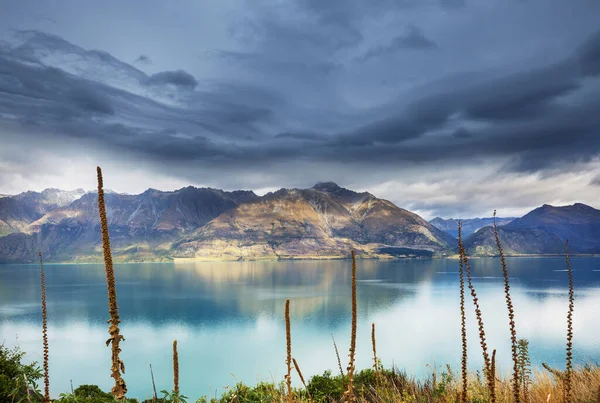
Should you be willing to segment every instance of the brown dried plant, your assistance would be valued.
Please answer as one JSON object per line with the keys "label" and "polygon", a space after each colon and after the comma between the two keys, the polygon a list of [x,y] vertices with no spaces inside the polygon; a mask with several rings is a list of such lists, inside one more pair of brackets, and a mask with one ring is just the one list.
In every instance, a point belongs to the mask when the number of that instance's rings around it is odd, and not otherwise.
{"label": "brown dried plant", "polygon": [[494,385],[491,376],[491,365],[488,352],[484,328],[484,324],[478,298],[474,287],[472,283],[472,280],[469,261],[464,246],[461,233],[458,238],[459,252],[459,259],[463,261],[466,274],[467,274],[467,282],[474,303],[476,316],[478,323],[480,341],[484,362],[484,370],[488,385],[491,401],[495,403],[495,396]]}
{"label": "brown dried plant", "polygon": [[334,338],[333,335],[334,334],[331,334],[333,342],[335,352],[337,359],[338,365],[342,378],[345,376],[344,373],[341,362],[338,349]]}
{"label": "brown dried plant", "polygon": [[173,362],[174,384],[173,393],[175,400],[175,402],[178,403],[179,401],[179,366],[178,357],[177,344],[177,340],[173,340]]}
{"label": "brown dried plant", "polygon": [[490,384],[491,390],[492,402],[495,402],[496,398],[495,390],[496,376],[496,349],[494,349],[492,353],[491,363],[490,374],[491,383]]}
{"label": "brown dried plant", "polygon": [[[462,388],[460,401],[462,403],[466,403],[467,399],[468,382],[467,377],[467,347],[466,324],[465,301],[465,294],[464,273],[462,253],[459,263],[460,295],[461,328],[462,351],[461,364],[461,372]],[[458,233],[459,239],[462,239],[462,223],[459,219],[458,226]]]}
{"label": "brown dried plant", "polygon": [[572,363],[572,348],[573,326],[572,318],[574,307],[574,299],[573,280],[568,249],[568,239],[565,244],[566,252],[565,254],[566,258],[567,271],[569,280],[569,309],[567,317],[568,330],[567,335],[566,362],[564,397],[566,403],[572,403],[571,383]]}
{"label": "brown dried plant", "polygon": [[291,374],[292,357],[291,352],[291,336],[290,313],[290,301],[291,300],[287,299],[285,305],[285,312],[286,334],[286,349],[287,353],[286,360],[287,370],[287,374],[285,377],[287,389],[287,397],[289,402],[292,402]]}
{"label": "brown dried plant", "polygon": [[354,402],[355,400],[353,385],[353,377],[355,369],[355,355],[356,339],[357,317],[356,272],[355,250],[351,250],[352,266],[352,278],[351,282],[352,294],[352,311],[351,334],[351,341],[349,353],[349,364],[347,368],[348,380],[347,389],[344,394],[344,402]]}
{"label": "brown dried plant", "polygon": [[127,388],[125,382],[121,376],[121,373],[125,373],[125,367],[123,361],[118,357],[121,350],[119,347],[120,342],[125,340],[121,334],[118,326],[120,322],[118,310],[115,282],[108,227],[104,197],[102,172],[100,167],[97,167],[98,193],[98,206],[100,219],[107,285],[108,290],[109,312],[111,318],[106,322],[110,323],[109,330],[110,337],[106,342],[107,346],[111,345],[112,354],[111,359],[111,375],[114,379],[115,385],[111,388],[111,392],[116,399],[120,400],[124,399],[127,392]]}
{"label": "brown dried plant", "polygon": [[504,254],[499,237],[496,219],[496,210],[493,211],[494,223],[493,223],[495,239],[500,256],[505,286],[505,297],[508,310],[509,322],[511,337],[511,346],[513,362],[513,376],[512,380],[513,386],[513,392],[515,403],[519,403],[520,399],[519,384],[519,375],[517,343],[517,337],[514,318],[514,310],[510,293],[510,288],[507,268]]}
{"label": "brown dried plant", "polygon": [[309,391],[303,375],[297,362],[295,358],[292,358],[293,363],[296,370],[299,376],[301,381],[304,386],[308,397],[310,402],[311,401],[312,403],[312,398]]}
{"label": "brown dried plant", "polygon": [[45,279],[43,263],[42,257],[42,253],[40,251],[39,253],[41,280],[41,289],[42,311],[42,321],[43,329],[42,327],[43,339],[43,356],[44,360],[43,364],[44,372],[44,403],[50,403],[49,382],[49,353],[47,331],[47,307],[46,302]]}
{"label": "brown dried plant", "polygon": [[373,354],[374,368],[375,372],[376,390],[380,389],[379,388],[379,376],[377,355],[376,348],[375,326],[375,323],[372,323],[372,332],[371,336],[372,342]]}

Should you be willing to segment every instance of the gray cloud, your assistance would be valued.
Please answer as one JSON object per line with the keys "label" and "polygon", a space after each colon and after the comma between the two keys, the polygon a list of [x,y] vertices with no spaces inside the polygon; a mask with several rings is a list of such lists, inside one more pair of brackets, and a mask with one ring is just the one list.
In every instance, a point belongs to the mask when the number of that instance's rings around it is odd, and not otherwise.
{"label": "gray cloud", "polygon": [[404,49],[413,50],[431,50],[437,48],[438,46],[435,42],[425,36],[421,29],[413,25],[412,25],[407,28],[405,32],[394,37],[387,45],[379,46],[369,50],[362,58],[362,60],[366,60],[399,51]]}
{"label": "gray cloud", "polygon": [[[493,1],[486,7],[454,0],[400,1],[378,0],[373,4],[360,1],[298,1],[278,8],[267,0],[249,3],[226,14],[217,4],[202,12],[186,8],[177,24],[152,11],[159,3],[148,2],[149,19],[166,24],[159,37],[151,30],[118,42],[56,23],[61,36],[32,30],[20,31],[0,45],[0,130],[19,132],[11,141],[15,147],[45,138],[45,148],[68,159],[72,155],[52,144],[74,143],[73,150],[95,150],[120,161],[134,160],[150,172],[216,187],[246,187],[301,186],[317,180],[333,179],[359,187],[376,187],[400,172],[436,183],[435,171],[460,163],[468,173],[480,170],[482,165],[493,163],[498,176],[553,175],[580,165],[593,165],[600,154],[600,77],[600,34],[591,17],[600,7],[581,0],[566,4],[553,0],[551,6],[539,0],[518,4]],[[401,200],[417,209],[442,212],[445,205],[459,206],[430,195],[436,202]],[[134,8],[124,4],[120,10],[125,16],[135,14]],[[133,60],[147,69],[148,74],[122,60]],[[214,40],[199,30],[211,28]],[[189,51],[192,36],[195,50]]]}
{"label": "gray cloud", "polygon": [[134,63],[138,63],[147,65],[152,64],[152,61],[150,57],[146,55],[140,55],[135,59]]}
{"label": "gray cloud", "polygon": [[178,70],[176,71],[166,71],[157,73],[149,76],[146,82],[147,85],[164,85],[168,84],[173,85],[184,88],[194,89],[198,84],[195,78],[190,74],[182,70]]}

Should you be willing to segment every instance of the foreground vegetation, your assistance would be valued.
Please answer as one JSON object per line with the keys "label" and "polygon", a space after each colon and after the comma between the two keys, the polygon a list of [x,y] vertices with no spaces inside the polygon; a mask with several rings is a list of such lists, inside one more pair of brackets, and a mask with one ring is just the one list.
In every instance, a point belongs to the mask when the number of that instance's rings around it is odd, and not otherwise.
{"label": "foreground vegetation", "polygon": [[[372,325],[373,368],[356,371],[354,364],[356,345],[357,304],[355,255],[352,250],[351,341],[349,351],[349,362],[344,372],[335,341],[334,346],[338,361],[339,375],[333,376],[329,371],[311,378],[306,382],[296,359],[292,354],[290,315],[290,299],[285,302],[286,348],[287,374],[279,384],[261,383],[252,387],[240,383],[219,397],[201,397],[194,402],[218,403],[233,402],[391,402],[414,403],[455,402],[466,403],[501,402],[530,403],[539,402],[600,403],[600,368],[596,363],[573,369],[572,362],[572,317],[574,309],[574,293],[567,241],[565,254],[569,285],[569,302],[567,317],[566,368],[561,370],[546,366],[533,372],[530,363],[527,340],[517,338],[513,304],[511,299],[508,271],[498,235],[494,211],[494,233],[501,262],[509,323],[513,369],[507,378],[500,378],[496,373],[496,349],[490,354],[486,340],[482,313],[472,280],[469,261],[463,244],[460,221],[458,227],[462,356],[460,373],[456,373],[448,366],[439,374],[434,370],[428,379],[417,380],[396,369],[383,369],[377,354],[375,326]],[[138,402],[127,398],[127,386],[122,376],[125,372],[125,365],[119,356],[121,342],[125,340],[118,327],[120,323],[101,172],[98,166],[98,205],[103,245],[110,314],[107,345],[111,347],[111,376],[115,382],[109,394],[94,385],[82,385],[68,393],[62,393],[57,401],[98,403],[103,402]],[[43,373],[37,364],[25,365],[20,362],[24,353],[0,346],[0,403],[29,402],[50,402],[46,299],[43,261],[40,253],[42,300],[42,334],[44,353]],[[467,355],[465,286],[470,290],[479,329],[479,338],[484,364],[481,372],[467,373]],[[173,389],[161,391],[162,397],[157,394],[152,373],[153,398],[143,402],[188,402],[188,398],[180,392],[177,341],[173,341]],[[291,376],[298,376],[303,388],[291,388]],[[44,378],[44,392],[40,392],[37,381]]]}

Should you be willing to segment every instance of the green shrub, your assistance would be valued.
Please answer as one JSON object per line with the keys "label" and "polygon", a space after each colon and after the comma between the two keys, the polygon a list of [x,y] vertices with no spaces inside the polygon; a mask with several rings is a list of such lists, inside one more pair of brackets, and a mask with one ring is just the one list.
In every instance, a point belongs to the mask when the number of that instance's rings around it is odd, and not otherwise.
{"label": "green shrub", "polygon": [[32,402],[37,401],[41,396],[38,390],[37,380],[43,377],[42,373],[36,362],[28,365],[23,364],[21,361],[25,354],[17,347],[11,350],[0,344],[0,403],[8,403],[17,402],[27,397],[27,392],[24,375],[27,379],[29,384],[29,389],[34,391],[32,398]]}

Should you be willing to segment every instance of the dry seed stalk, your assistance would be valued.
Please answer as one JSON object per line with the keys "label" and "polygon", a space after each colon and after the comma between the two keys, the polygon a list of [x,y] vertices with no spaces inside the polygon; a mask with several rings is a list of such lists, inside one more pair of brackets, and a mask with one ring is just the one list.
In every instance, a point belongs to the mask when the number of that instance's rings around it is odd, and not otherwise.
{"label": "dry seed stalk", "polygon": [[289,314],[290,306],[290,300],[288,299],[286,300],[285,309],[286,335],[286,345],[287,355],[286,359],[287,369],[287,375],[285,376],[287,388],[288,399],[291,403],[292,399],[291,376],[292,355],[291,357],[291,336],[290,313]]}
{"label": "dry seed stalk", "polygon": [[342,367],[338,349],[334,339],[333,334],[331,334],[333,342],[336,355],[339,369],[341,375],[343,379],[344,376],[344,372]]}
{"label": "dry seed stalk", "polygon": [[346,392],[344,394],[344,402],[354,402],[355,400],[353,388],[353,378],[355,367],[354,368],[356,337],[357,320],[356,281],[356,263],[354,250],[351,251],[352,263],[352,278],[351,282],[352,292],[352,312],[351,335],[351,342],[349,356],[350,357],[349,364],[347,368],[348,378],[348,383]]}
{"label": "dry seed stalk", "polygon": [[[461,364],[461,375],[462,383],[461,402],[466,403],[468,386],[467,382],[467,347],[466,324],[465,301],[465,295],[464,272],[462,254],[459,260],[460,295],[461,328],[462,351]],[[458,231],[459,239],[462,239],[462,223],[459,219],[458,226]]]}
{"label": "dry seed stalk", "polygon": [[569,309],[567,319],[568,328],[567,339],[566,357],[565,386],[565,395],[564,399],[566,403],[572,403],[571,386],[572,358],[572,339],[573,335],[572,318],[574,307],[574,300],[573,281],[569,255],[568,250],[568,239],[565,244],[566,250],[565,254],[566,258],[567,269],[569,280]]}
{"label": "dry seed stalk", "polygon": [[301,381],[305,388],[308,396],[309,400],[312,401],[312,399],[306,383],[302,373],[298,364],[295,358],[292,358],[293,363],[296,370],[301,380]]}
{"label": "dry seed stalk", "polygon": [[471,293],[475,307],[475,311],[478,323],[480,340],[484,361],[484,369],[488,384],[488,387],[490,391],[491,397],[495,402],[495,397],[493,393],[494,389],[491,383],[490,371],[491,367],[490,359],[488,353],[483,321],[477,295],[474,287],[472,281],[469,262],[462,239],[462,235],[461,233],[458,239],[460,259],[464,262],[465,271],[467,275],[467,283]]}
{"label": "dry seed stalk", "polygon": [[505,294],[508,311],[510,331],[511,335],[511,347],[514,366],[513,367],[513,377],[512,381],[513,385],[513,392],[515,403],[519,403],[520,399],[519,386],[518,363],[517,342],[517,336],[515,326],[513,304],[510,295],[510,288],[507,268],[505,258],[499,237],[496,221],[496,210],[494,210],[494,234],[498,250],[500,255],[505,287]]}
{"label": "dry seed stalk", "polygon": [[43,352],[44,361],[43,365],[44,371],[44,386],[45,384],[44,393],[44,403],[50,403],[49,382],[49,352],[47,332],[47,307],[46,302],[45,279],[43,263],[42,258],[42,254],[43,253],[39,252],[41,280],[41,294],[42,304],[43,344]]}
{"label": "dry seed stalk", "polygon": [[374,366],[375,374],[376,386],[376,390],[380,389],[379,388],[379,380],[378,365],[376,349],[375,325],[373,322],[372,324],[372,336],[371,334],[372,342],[373,354]]}
{"label": "dry seed stalk", "polygon": [[153,388],[153,397],[152,401],[155,402],[157,398],[157,395],[155,383],[154,379],[153,372],[151,364],[150,365],[150,369],[152,382]]}
{"label": "dry seed stalk", "polygon": [[120,400],[124,399],[127,391],[126,383],[121,376],[121,372],[125,374],[125,369],[123,361],[119,359],[119,342],[125,340],[121,334],[118,326],[120,322],[118,310],[115,282],[108,227],[104,197],[102,173],[101,168],[97,166],[98,192],[98,206],[100,219],[105,266],[108,294],[110,319],[106,322],[110,323],[109,330],[110,337],[105,344],[112,346],[112,357],[111,376],[115,381],[115,385],[111,388],[111,392],[116,399]]}
{"label": "dry seed stalk", "polygon": [[496,371],[496,349],[494,349],[492,353],[490,375],[491,380],[490,385],[491,390],[490,391],[491,398],[491,402],[494,403],[496,399],[495,393]]}
{"label": "dry seed stalk", "polygon": [[174,381],[174,385],[173,394],[175,395],[175,399],[176,403],[180,402],[179,401],[179,368],[178,357],[177,344],[177,340],[173,340],[173,365]]}

